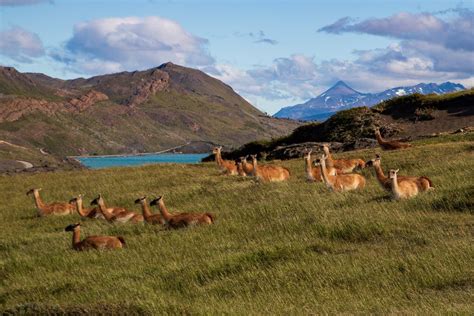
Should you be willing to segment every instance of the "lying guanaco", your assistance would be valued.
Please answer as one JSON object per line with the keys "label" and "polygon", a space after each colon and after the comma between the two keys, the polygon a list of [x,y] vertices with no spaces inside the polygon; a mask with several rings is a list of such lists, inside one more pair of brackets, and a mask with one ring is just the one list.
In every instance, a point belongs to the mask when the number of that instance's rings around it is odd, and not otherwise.
{"label": "lying guanaco", "polygon": [[[381,166],[381,158],[379,154],[376,154],[376,158],[370,160],[366,162],[366,166],[373,166],[376,174],[377,179],[381,187],[388,192],[392,192],[392,182],[390,178],[386,177]],[[426,191],[433,188],[432,181],[428,177],[424,176],[417,177],[415,176],[409,177],[411,176],[398,176],[397,174],[397,179],[399,186],[401,181],[409,180],[410,181],[415,181],[419,190],[422,191]]]}
{"label": "lying guanaco", "polygon": [[387,141],[382,138],[380,131],[377,128],[375,131],[375,135],[378,143],[383,150],[394,150],[407,148],[412,146],[408,143],[403,143],[397,140]]}
{"label": "lying guanaco", "polygon": [[220,147],[216,147],[213,149],[213,153],[215,156],[215,160],[218,166],[222,169],[225,174],[234,175],[238,175],[237,171],[237,167],[233,161],[226,160],[222,159],[221,153],[222,147],[221,145]]}
{"label": "lying guanaco", "polygon": [[76,197],[70,200],[69,203],[71,204],[75,204],[77,213],[82,217],[94,218],[99,219],[104,219],[104,217],[100,211],[101,210],[97,207],[91,208],[84,208],[83,205],[83,195],[81,194]]}
{"label": "lying guanaco", "polygon": [[[144,220],[143,216],[134,212],[128,210],[124,208],[111,208],[106,207],[103,197],[99,194],[100,195],[89,203],[92,205],[97,205],[106,220],[112,223],[116,222],[120,223],[131,222],[136,223],[143,222]],[[114,209],[117,210],[113,213]]]}
{"label": "lying guanaco", "polygon": [[242,166],[243,170],[246,174],[247,176],[251,176],[253,171],[253,165],[247,162],[247,156],[243,156],[245,157],[240,157],[240,161],[242,162]]}
{"label": "lying guanaco", "polygon": [[243,177],[247,176],[244,170],[243,171],[243,166],[241,161],[237,160],[236,159],[235,164],[237,168],[237,172],[239,176],[243,176]]}
{"label": "lying guanaco", "polygon": [[80,238],[80,223],[75,223],[77,224],[72,224],[66,227],[65,231],[73,231],[72,246],[73,250],[82,251],[92,249],[97,249],[101,250],[106,249],[112,249],[123,248],[125,245],[125,241],[123,237],[119,236],[91,236],[87,237],[81,241]]}
{"label": "lying guanaco", "polygon": [[[312,164],[311,157],[312,150],[308,150],[304,155],[305,167],[305,172],[307,181],[316,182],[322,182],[322,178],[320,166],[320,159],[316,159]],[[328,167],[328,174],[331,175],[337,175],[338,173],[337,169],[332,167]],[[316,168],[313,168],[313,164],[314,166]]]}
{"label": "lying guanaco", "polygon": [[158,205],[159,210],[164,220],[166,228],[176,229],[191,226],[205,224],[212,224],[214,221],[214,216],[210,213],[180,213],[170,214],[164,203],[162,196],[159,196],[150,202],[150,206]]}
{"label": "lying guanaco", "polygon": [[332,156],[327,145],[323,145],[323,149],[324,153],[327,158],[326,163],[327,167],[329,168],[333,167],[340,170],[343,173],[349,173],[353,172],[355,168],[359,167],[360,168],[365,168],[365,162],[361,159],[339,159],[335,160]]}
{"label": "lying guanaco", "polygon": [[419,192],[418,187],[416,181],[412,181],[408,180],[398,181],[397,176],[399,169],[395,170],[391,169],[389,173],[390,181],[391,179],[393,198],[396,200],[405,199],[410,198],[416,196]]}
{"label": "lying guanaco", "polygon": [[257,161],[257,155],[249,155],[252,159],[253,165],[252,177],[253,175],[257,180],[265,182],[276,182],[285,181],[290,178],[290,171],[286,168],[280,166],[272,165],[264,165],[258,166]]}
{"label": "lying guanaco", "polygon": [[332,176],[328,174],[326,166],[326,162],[327,156],[323,154],[320,160],[320,167],[324,183],[325,183],[328,188],[335,192],[343,192],[351,190],[360,189],[364,187],[366,182],[365,178],[361,175],[357,174],[344,174]]}
{"label": "lying guanaco", "polygon": [[37,210],[37,215],[40,217],[52,215],[67,215],[71,214],[75,211],[75,207],[72,203],[56,202],[49,204],[45,204],[41,198],[39,192],[42,188],[34,188],[30,190],[25,194],[28,195],[33,194],[34,199]]}
{"label": "lying guanaco", "polygon": [[135,200],[135,204],[141,204],[143,216],[146,223],[163,225],[166,223],[161,215],[162,214],[152,214],[152,213],[149,207],[146,196],[144,196]]}

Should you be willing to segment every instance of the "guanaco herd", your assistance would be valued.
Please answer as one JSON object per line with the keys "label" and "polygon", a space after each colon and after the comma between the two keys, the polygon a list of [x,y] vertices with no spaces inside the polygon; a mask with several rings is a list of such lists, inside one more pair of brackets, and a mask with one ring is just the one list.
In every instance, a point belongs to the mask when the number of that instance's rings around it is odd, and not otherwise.
{"label": "guanaco herd", "polygon": [[[366,162],[361,159],[334,159],[327,145],[323,145],[321,157],[313,161],[311,157],[312,150],[306,151],[304,157],[306,179],[310,182],[323,182],[330,191],[341,192],[365,188],[366,180],[364,176],[354,172],[357,169],[361,169],[372,166],[380,186],[386,191],[391,192],[394,200],[407,199],[415,196],[419,193],[433,189],[433,184],[427,176],[398,176],[399,169],[389,171],[389,177],[386,176],[381,166],[381,158],[379,154],[373,159]],[[122,207],[111,207],[106,205],[104,199],[100,194],[90,202],[91,208],[83,208],[83,196],[79,195],[66,203],[58,202],[47,204],[42,201],[40,194],[40,189],[31,189],[25,194],[33,196],[38,216],[61,215],[68,215],[76,212],[82,217],[105,220],[111,223],[144,223],[163,226],[168,229],[176,229],[199,225],[214,224],[215,216],[210,213],[170,213],[166,207],[162,196],[158,196],[148,203],[146,195],[135,200],[135,204],[141,204],[141,215],[135,212]],[[261,182],[279,182],[288,180],[291,174],[287,168],[273,164],[258,165],[257,155],[249,155],[252,163],[247,162],[247,157],[242,157],[236,161],[222,159],[221,151],[222,147],[215,147],[213,151],[217,165],[222,170],[223,174],[237,176],[252,177]],[[122,248],[126,245],[124,238],[120,236],[90,236],[80,241],[80,223],[75,223],[66,227],[65,231],[73,231],[72,248],[79,251],[91,249],[113,249]],[[378,142],[383,150],[392,150],[408,148],[410,144],[394,141],[385,141],[377,129],[375,135]],[[157,207],[159,212],[154,214],[150,211],[153,206]]]}

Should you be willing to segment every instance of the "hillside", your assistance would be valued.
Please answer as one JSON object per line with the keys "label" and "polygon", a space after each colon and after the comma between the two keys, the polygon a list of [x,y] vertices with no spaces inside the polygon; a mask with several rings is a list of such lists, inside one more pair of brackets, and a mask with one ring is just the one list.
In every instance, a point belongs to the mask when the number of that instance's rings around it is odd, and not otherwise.
{"label": "hillside", "polygon": [[58,157],[69,155],[153,152],[194,141],[202,141],[233,147],[241,145],[249,140],[260,138],[268,139],[286,134],[298,126],[297,122],[267,117],[237,94],[227,85],[197,70],[168,63],[145,71],[125,72],[82,79],[66,80],[54,79],[42,74],[23,74],[10,67],[0,67],[0,139],[21,146],[37,150],[43,148]]}
{"label": "hillside", "polygon": [[[352,149],[360,147],[359,141],[363,140],[364,144],[375,144],[375,141],[369,142],[374,138],[374,128],[380,128],[382,135],[386,137],[393,137],[413,139],[445,132],[451,132],[466,127],[474,127],[474,89],[442,95],[426,95],[416,94],[399,97],[380,103],[372,108],[366,107],[360,107],[338,112],[322,123],[312,123],[301,126],[288,135],[272,141],[261,141],[251,142],[228,154],[227,157],[236,158],[243,155],[258,152],[270,158],[289,158],[293,156],[281,156],[280,152],[273,152],[279,147],[311,142],[335,142],[342,143],[340,148]],[[296,151],[296,155],[302,154]]]}
{"label": "hillside", "polygon": [[401,96],[405,96],[413,94],[424,94],[422,95],[434,94],[439,95],[464,90],[464,86],[450,82],[446,82],[441,84],[429,83],[430,84],[422,83],[413,86],[399,87],[392,88],[378,93],[362,93],[353,89],[342,81],[338,81],[336,84],[318,96],[309,100],[305,103],[282,108],[274,117],[298,119],[309,121],[314,120],[324,120],[328,118],[336,112],[341,110],[364,106],[372,106],[384,101]]}
{"label": "hillside", "polygon": [[[362,170],[368,184],[362,191],[333,194],[321,183],[307,183],[303,172],[304,164],[302,158],[280,162],[291,170],[292,177],[288,183],[257,184],[251,178],[222,177],[214,163],[186,166],[177,165],[49,173],[30,175],[0,176],[0,199],[10,202],[0,204],[0,258],[2,281],[0,289],[0,314],[45,315],[125,314],[130,315],[221,315],[378,314],[434,315],[441,314],[473,314],[474,275],[472,269],[474,228],[474,161],[472,157],[474,134],[418,140],[410,150],[382,153],[382,165],[385,169],[400,168],[400,175],[428,175],[437,189],[410,200],[395,202],[378,186],[372,169]],[[134,200],[141,196],[163,195],[170,212],[212,212],[216,217],[215,225],[175,231],[148,225],[110,224],[102,220],[80,219],[77,214],[61,217],[36,218],[33,199],[24,195],[33,186],[41,186],[44,201],[66,201],[78,194],[84,194],[87,204],[100,192],[109,204],[139,210]],[[119,251],[77,252],[71,250],[71,234],[63,231],[66,225],[81,221],[81,237],[93,235],[119,235],[126,239],[127,247]],[[335,155],[336,157],[372,159],[377,151],[371,149]]]}

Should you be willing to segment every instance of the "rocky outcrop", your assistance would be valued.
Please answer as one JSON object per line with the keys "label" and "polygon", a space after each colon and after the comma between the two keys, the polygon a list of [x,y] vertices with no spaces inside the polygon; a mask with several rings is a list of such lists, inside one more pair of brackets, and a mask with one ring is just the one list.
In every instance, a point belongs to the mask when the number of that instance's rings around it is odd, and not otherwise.
{"label": "rocky outcrop", "polygon": [[169,74],[160,70],[156,69],[152,73],[149,79],[138,85],[132,95],[126,100],[125,104],[131,107],[135,107],[147,101],[149,97],[160,91],[166,90],[169,86]]}
{"label": "rocky outcrop", "polygon": [[94,90],[90,90],[90,91],[83,95],[77,98],[72,99],[67,103],[66,107],[74,109],[80,112],[81,112],[98,102],[109,100],[108,96],[103,93]]}

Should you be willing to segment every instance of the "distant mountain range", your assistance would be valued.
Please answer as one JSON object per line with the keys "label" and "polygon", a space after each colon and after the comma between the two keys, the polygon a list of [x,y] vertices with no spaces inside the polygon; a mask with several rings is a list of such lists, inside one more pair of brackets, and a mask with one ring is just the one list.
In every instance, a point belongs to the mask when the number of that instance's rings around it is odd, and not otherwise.
{"label": "distant mountain range", "polygon": [[342,81],[338,81],[335,85],[317,97],[313,98],[302,104],[285,107],[276,113],[273,117],[306,120],[323,120],[329,117],[336,112],[345,109],[363,106],[371,106],[392,98],[416,93],[425,94],[443,94],[463,90],[465,89],[464,85],[447,82],[441,84],[431,83],[427,84],[423,83],[414,86],[400,87],[392,88],[379,93],[362,93],[355,90]]}

